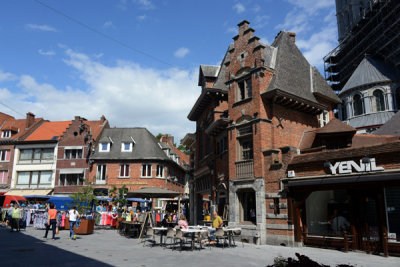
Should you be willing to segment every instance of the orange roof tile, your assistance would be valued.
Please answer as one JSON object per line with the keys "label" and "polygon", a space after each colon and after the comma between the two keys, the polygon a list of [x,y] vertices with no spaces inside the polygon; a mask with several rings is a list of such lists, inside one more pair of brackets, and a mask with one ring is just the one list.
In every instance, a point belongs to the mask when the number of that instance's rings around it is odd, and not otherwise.
{"label": "orange roof tile", "polygon": [[93,139],[96,140],[99,135],[104,127],[103,123],[99,120],[97,121],[85,121],[84,123],[88,125],[90,128]]}
{"label": "orange roof tile", "polygon": [[27,141],[48,140],[59,140],[60,136],[62,136],[67,127],[71,124],[71,121],[57,121],[53,122],[44,122],[41,126],[25,139]]}

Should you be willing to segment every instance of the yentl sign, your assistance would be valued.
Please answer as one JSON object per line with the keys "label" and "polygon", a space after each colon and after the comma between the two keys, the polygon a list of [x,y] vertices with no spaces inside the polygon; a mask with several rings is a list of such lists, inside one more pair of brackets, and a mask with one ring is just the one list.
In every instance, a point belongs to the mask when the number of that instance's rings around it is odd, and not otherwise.
{"label": "yentl sign", "polygon": [[370,163],[362,163],[362,159],[358,165],[355,161],[349,160],[351,161],[346,161],[336,162],[334,165],[330,164],[329,168],[332,174],[338,174],[336,173],[343,174],[348,174],[353,172],[353,170],[356,172],[362,172],[381,171],[385,169],[382,167],[377,167],[376,164],[375,158],[370,158]]}

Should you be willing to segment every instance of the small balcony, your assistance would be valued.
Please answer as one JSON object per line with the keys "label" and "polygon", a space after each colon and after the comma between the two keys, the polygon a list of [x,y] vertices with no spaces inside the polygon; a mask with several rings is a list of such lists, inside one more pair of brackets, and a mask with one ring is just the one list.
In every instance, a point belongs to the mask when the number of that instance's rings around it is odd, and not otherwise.
{"label": "small balcony", "polygon": [[235,162],[236,168],[236,178],[239,179],[254,178],[254,164],[253,160],[246,160],[244,161],[239,161]]}

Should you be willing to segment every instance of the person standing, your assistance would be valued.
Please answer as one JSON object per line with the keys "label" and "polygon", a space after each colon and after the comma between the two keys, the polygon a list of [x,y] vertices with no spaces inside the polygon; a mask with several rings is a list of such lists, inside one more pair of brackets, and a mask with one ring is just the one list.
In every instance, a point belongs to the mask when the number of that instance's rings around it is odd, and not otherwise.
{"label": "person standing", "polygon": [[55,240],[56,229],[57,225],[57,211],[53,203],[50,203],[50,205],[48,211],[48,222],[46,226],[46,231],[44,237],[45,238],[47,238],[48,232],[50,228],[51,225],[52,229],[52,239]]}
{"label": "person standing", "polygon": [[20,231],[20,227],[19,225],[21,216],[21,212],[18,204],[15,204],[14,209],[12,211],[12,219],[11,228],[11,232],[13,232],[14,227],[18,233]]}
{"label": "person standing", "polygon": [[73,230],[73,228],[75,225],[77,220],[80,216],[77,210],[76,211],[76,206],[72,206],[74,207],[69,211],[69,216],[70,234],[70,238],[74,240],[76,239],[76,236]]}

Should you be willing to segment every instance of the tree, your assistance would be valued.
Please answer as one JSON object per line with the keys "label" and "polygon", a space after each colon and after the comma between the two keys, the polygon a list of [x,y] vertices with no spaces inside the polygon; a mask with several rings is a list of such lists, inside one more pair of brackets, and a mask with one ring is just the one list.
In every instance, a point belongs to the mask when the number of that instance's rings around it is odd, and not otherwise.
{"label": "tree", "polygon": [[116,206],[122,207],[126,205],[127,204],[127,200],[125,198],[126,193],[127,195],[128,190],[124,184],[121,188],[117,188],[114,184],[113,187],[109,192],[110,196],[112,199],[113,204]]}
{"label": "tree", "polygon": [[191,154],[190,153],[190,149],[185,145],[181,143],[177,148],[178,149],[187,155]]}
{"label": "tree", "polygon": [[160,133],[155,137],[159,140],[160,140],[163,134],[161,133]]}
{"label": "tree", "polygon": [[94,194],[94,189],[91,185],[91,183],[87,183],[89,184],[80,188],[80,191],[74,193],[69,196],[73,199],[72,203],[76,206],[78,211],[80,214],[84,214],[86,212],[90,211],[93,205],[97,205],[98,201],[95,195]]}

